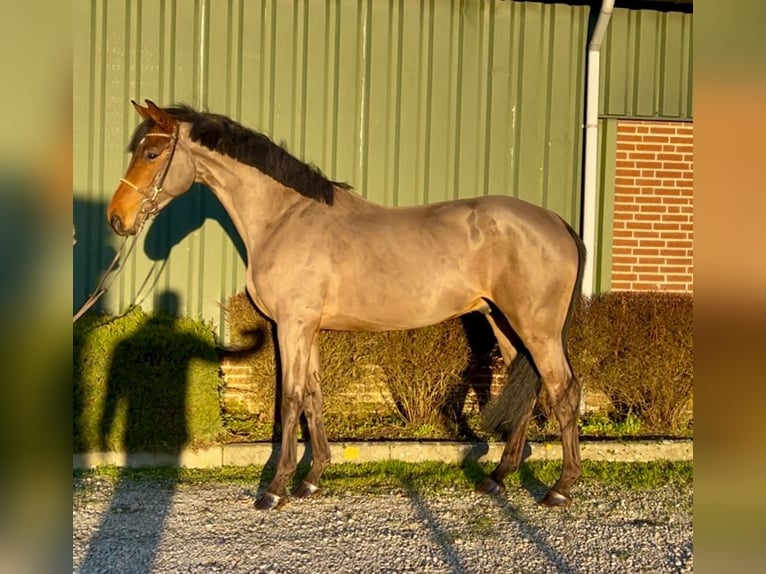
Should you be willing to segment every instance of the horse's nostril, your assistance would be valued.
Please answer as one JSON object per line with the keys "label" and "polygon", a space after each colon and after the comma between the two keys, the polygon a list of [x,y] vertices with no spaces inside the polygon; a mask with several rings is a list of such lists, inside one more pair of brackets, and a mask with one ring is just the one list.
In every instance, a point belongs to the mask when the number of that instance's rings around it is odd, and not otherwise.
{"label": "horse's nostril", "polygon": [[123,224],[121,219],[118,214],[114,214],[111,219],[111,225],[115,232],[119,234],[123,234],[124,232]]}

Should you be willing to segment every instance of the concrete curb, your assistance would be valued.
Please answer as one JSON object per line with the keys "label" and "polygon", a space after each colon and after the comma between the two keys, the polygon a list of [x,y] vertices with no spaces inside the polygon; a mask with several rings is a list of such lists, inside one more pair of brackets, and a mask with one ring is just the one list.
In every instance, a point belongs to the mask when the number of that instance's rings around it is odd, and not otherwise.
{"label": "concrete curb", "polygon": [[[97,452],[73,455],[73,469],[83,469],[106,465],[135,468],[149,466],[181,466],[191,468],[215,468],[226,466],[262,465],[275,461],[279,453],[279,443],[240,443],[220,445],[204,449],[185,449],[178,454]],[[409,462],[440,461],[450,463],[460,463],[468,459],[495,462],[499,461],[504,443],[428,441],[387,441],[383,442],[350,442],[330,443],[333,463],[346,462],[360,463],[393,460]],[[581,441],[582,460],[633,462],[664,460],[678,461],[693,460],[693,440],[656,440],[652,441]],[[561,443],[528,443],[525,460],[560,460],[562,456]],[[301,461],[306,454],[306,443],[298,443],[298,457]]]}

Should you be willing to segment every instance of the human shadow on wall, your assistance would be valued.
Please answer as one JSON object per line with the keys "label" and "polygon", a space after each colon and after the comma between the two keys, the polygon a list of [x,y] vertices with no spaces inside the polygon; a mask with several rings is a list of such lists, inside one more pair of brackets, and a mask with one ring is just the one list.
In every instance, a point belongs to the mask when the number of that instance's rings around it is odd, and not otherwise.
{"label": "human shadow on wall", "polygon": [[[179,478],[180,453],[188,441],[189,433],[186,413],[190,407],[188,394],[192,360],[196,358],[217,363],[216,349],[195,335],[182,332],[175,328],[179,306],[177,293],[165,292],[160,295],[161,305],[168,312],[147,317],[134,333],[116,346],[108,372],[97,436],[98,445],[79,445],[85,449],[104,451],[121,449],[127,454],[125,467],[120,469],[115,489],[97,532],[90,541],[87,552],[78,571],[82,573],[101,572],[151,572]],[[148,452],[167,453],[163,461],[169,465],[161,478],[149,483],[142,481],[140,489],[132,479],[130,469],[147,463],[142,454]],[[138,524],[143,543],[129,553],[120,546],[121,536],[136,529]],[[75,403],[75,418],[79,414]],[[81,363],[88,357],[80,357]]]}

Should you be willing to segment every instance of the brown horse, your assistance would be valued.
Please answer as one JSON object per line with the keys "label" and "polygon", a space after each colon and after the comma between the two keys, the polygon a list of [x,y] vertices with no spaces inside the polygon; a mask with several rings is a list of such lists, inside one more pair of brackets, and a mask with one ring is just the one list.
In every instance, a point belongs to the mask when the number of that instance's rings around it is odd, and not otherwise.
{"label": "brown horse", "polygon": [[197,182],[206,184],[223,204],[248,250],[246,290],[260,311],[276,323],[282,374],[282,446],[275,476],[256,506],[262,509],[276,508],[287,494],[286,486],[296,467],[297,427],[301,410],[305,413],[311,435],[312,467],[293,495],[300,497],[314,494],[331,455],[322,420],[319,344],[319,330],[377,331],[419,328],[475,311],[483,313],[492,328],[509,371],[508,381],[490,417],[490,427],[507,432],[508,439],[499,465],[478,487],[481,493],[503,492],[503,478],[519,465],[530,416],[541,384],[548,393],[562,433],[563,465],[561,477],[541,501],[544,505],[559,506],[571,503],[570,488],[582,472],[576,419],[580,390],[567,358],[566,337],[575,302],[579,298],[585,249],[573,229],[556,214],[513,197],[491,196],[405,208],[388,208],[371,203],[352,191],[349,185],[328,180],[317,168],[304,164],[265,136],[220,115],[198,112],[184,105],[161,109],[147,99],[147,108],[132,102],[142,119],[130,142],[131,162],[109,205],[107,217],[116,234],[135,234],[149,218]]}

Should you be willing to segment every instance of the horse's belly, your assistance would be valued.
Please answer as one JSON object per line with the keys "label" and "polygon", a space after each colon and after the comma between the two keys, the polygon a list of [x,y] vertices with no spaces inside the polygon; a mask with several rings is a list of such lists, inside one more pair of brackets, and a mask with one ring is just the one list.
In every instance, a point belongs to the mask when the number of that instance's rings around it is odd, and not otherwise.
{"label": "horse's belly", "polygon": [[448,293],[442,292],[426,297],[418,297],[410,293],[401,293],[394,297],[382,296],[375,300],[366,295],[358,296],[352,294],[326,306],[322,316],[321,327],[329,330],[379,331],[411,329],[432,325],[477,310],[488,312],[487,304],[479,293]]}

